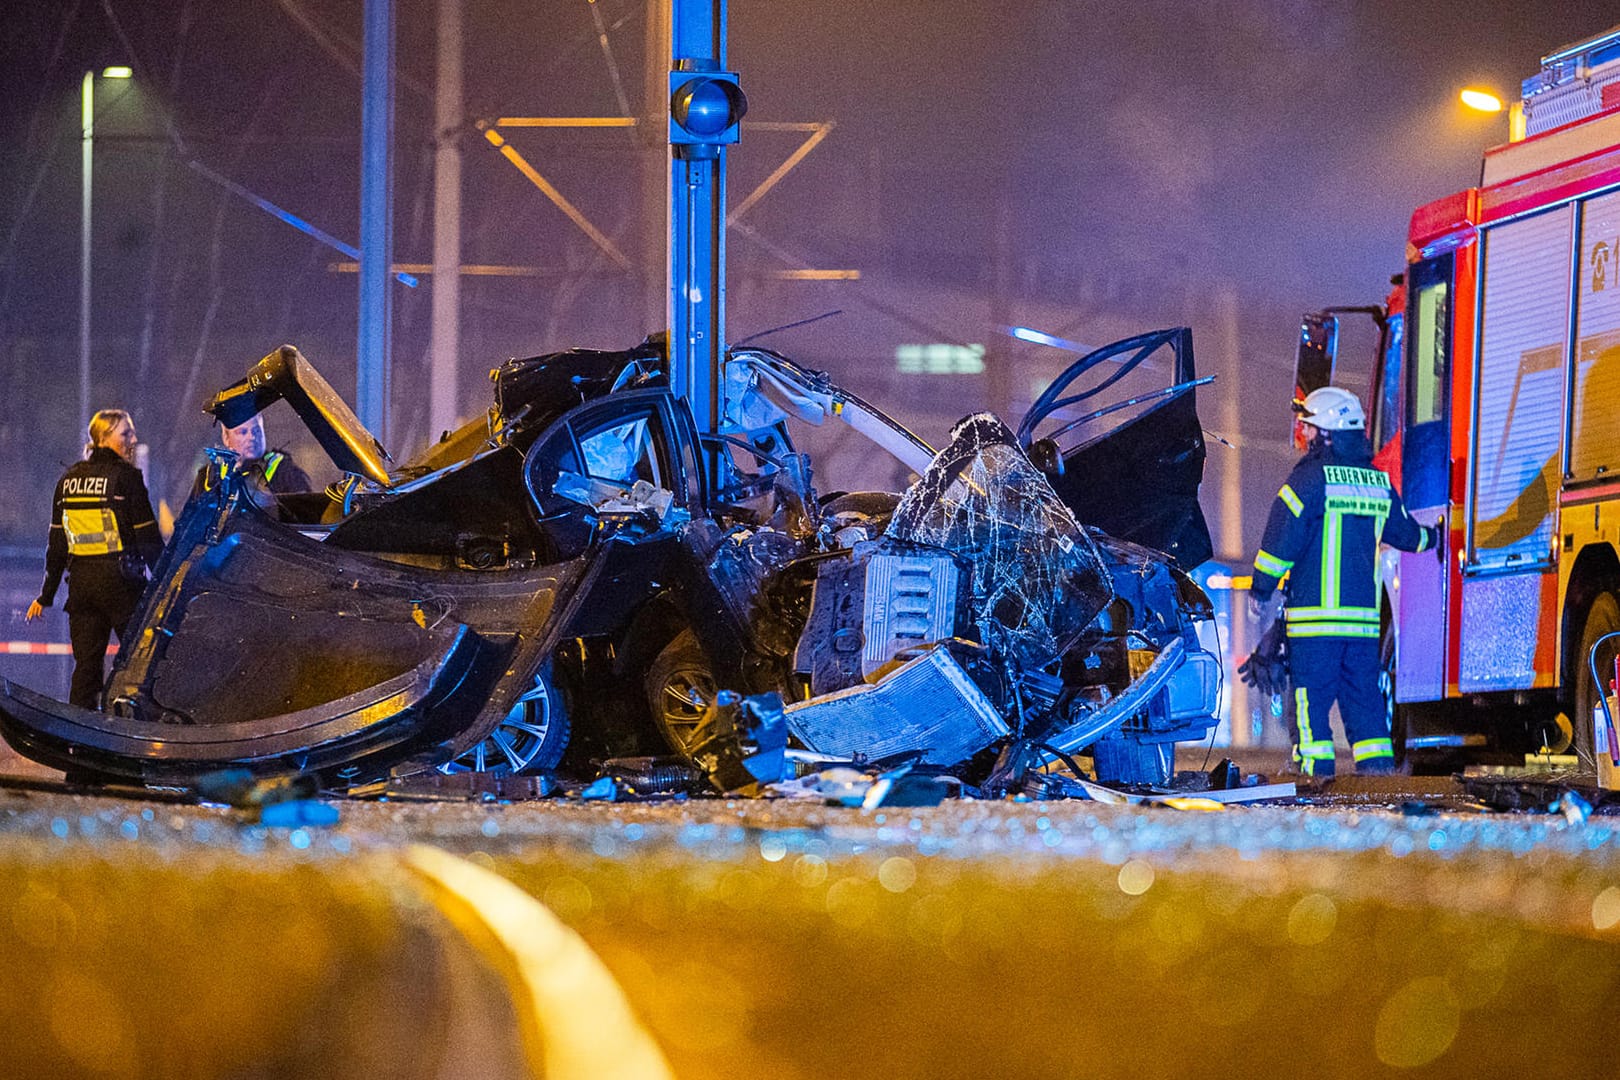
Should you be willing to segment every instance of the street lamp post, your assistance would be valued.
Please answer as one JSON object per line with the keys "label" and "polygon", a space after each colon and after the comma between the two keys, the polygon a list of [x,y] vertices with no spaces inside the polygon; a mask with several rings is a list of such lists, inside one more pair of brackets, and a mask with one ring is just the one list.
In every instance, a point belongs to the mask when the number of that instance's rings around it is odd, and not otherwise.
{"label": "street lamp post", "polygon": [[80,340],[78,422],[86,424],[89,414],[91,267],[92,175],[94,102],[94,71],[86,71],[82,81],[81,196],[80,305],[79,336]]}
{"label": "street lamp post", "polygon": [[[87,70],[83,76],[81,92],[81,229],[79,349],[79,415],[81,424],[89,419],[90,384],[92,229],[94,105],[95,70]],[[132,74],[131,69],[122,65],[103,69],[102,77],[128,79]]]}

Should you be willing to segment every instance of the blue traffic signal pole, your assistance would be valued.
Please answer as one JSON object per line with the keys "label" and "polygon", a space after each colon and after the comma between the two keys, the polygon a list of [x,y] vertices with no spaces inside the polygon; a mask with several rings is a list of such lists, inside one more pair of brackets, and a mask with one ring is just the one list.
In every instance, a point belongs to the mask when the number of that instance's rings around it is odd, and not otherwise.
{"label": "blue traffic signal pole", "polygon": [[362,65],[362,119],[356,411],[361,422],[386,445],[389,435],[391,324],[390,278],[392,258],[392,169],[391,148],[393,123],[394,39],[393,0],[363,0],[364,47]]}
{"label": "blue traffic signal pole", "polygon": [[725,414],[723,396],[726,184],[726,146],[737,141],[738,124],[747,106],[735,73],[726,72],[726,0],[671,0],[670,146],[668,266],[671,379],[674,391],[688,399],[700,432],[717,431]]}

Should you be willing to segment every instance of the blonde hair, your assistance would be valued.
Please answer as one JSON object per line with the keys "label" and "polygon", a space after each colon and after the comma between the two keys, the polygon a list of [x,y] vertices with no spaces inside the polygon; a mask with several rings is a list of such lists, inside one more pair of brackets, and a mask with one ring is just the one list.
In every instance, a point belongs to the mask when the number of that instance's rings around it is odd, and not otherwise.
{"label": "blonde hair", "polygon": [[130,414],[124,409],[104,409],[95,413],[90,420],[87,433],[89,441],[85,445],[84,451],[87,458],[95,448],[102,446],[107,438],[123,423],[130,420]]}

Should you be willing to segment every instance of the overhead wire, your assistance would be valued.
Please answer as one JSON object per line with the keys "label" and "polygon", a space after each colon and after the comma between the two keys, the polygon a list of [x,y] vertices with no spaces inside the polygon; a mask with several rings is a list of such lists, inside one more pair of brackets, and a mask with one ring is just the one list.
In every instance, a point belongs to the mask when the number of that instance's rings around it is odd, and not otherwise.
{"label": "overhead wire", "polygon": [[598,39],[613,87],[621,116],[634,116],[624,87],[601,12],[601,6],[594,0],[587,0],[587,6],[590,11],[598,35]]}
{"label": "overhead wire", "polygon": [[[577,34],[559,48],[545,63],[537,65],[531,70],[531,81],[537,81],[539,77],[553,72],[576,53],[598,39],[597,29],[593,26],[590,30]],[[504,96],[503,100],[486,106],[470,107],[465,110],[468,120],[482,116],[512,115],[516,111],[521,111],[529,107],[527,98],[520,99],[515,91]],[[642,10],[637,6],[606,25],[606,32],[611,33],[620,29]]]}
{"label": "overhead wire", "polygon": [[[884,315],[919,333],[930,335],[929,341],[955,342],[958,335],[923,319],[857,291],[853,298],[853,302]],[[780,245],[763,237],[753,225],[742,222],[735,222],[729,228],[762,248],[768,253],[791,269],[809,269],[809,263],[793,255]]]}

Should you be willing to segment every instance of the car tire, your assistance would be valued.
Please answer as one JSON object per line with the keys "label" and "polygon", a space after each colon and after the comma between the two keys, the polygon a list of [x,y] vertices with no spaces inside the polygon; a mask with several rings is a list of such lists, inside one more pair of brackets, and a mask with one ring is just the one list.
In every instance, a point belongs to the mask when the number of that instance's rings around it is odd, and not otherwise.
{"label": "car tire", "polygon": [[444,773],[476,772],[500,775],[522,775],[549,772],[557,768],[569,744],[571,723],[566,703],[552,673],[552,663],[548,660],[536,671],[532,687],[522,695],[489,735],[452,761],[439,768]]}
{"label": "car tire", "polygon": [[673,751],[689,758],[695,735],[705,711],[718,689],[713,673],[713,664],[690,628],[683,630],[667,643],[650,665],[644,680],[644,689],[650,716],[654,725]]}

